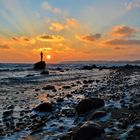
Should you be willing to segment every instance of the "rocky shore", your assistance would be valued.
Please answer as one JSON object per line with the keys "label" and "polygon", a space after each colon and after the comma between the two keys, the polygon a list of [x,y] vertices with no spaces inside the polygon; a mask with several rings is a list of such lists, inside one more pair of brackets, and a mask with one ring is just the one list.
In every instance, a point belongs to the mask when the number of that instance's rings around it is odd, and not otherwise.
{"label": "rocky shore", "polygon": [[[0,123],[0,139],[20,139],[25,140],[32,139],[38,140],[42,139],[51,140],[93,140],[91,139],[100,140],[139,140],[140,138],[140,79],[140,69],[135,67],[131,68],[100,69],[96,68],[104,73],[102,77],[85,77],[87,76],[78,79],[76,78],[72,80],[66,81],[43,84],[35,86],[26,87],[25,89],[20,88],[18,92],[11,96],[5,93],[1,98],[1,111],[2,113]],[[90,69],[89,73],[93,73],[92,69]],[[16,97],[20,97],[17,101]],[[16,104],[20,104],[17,108]],[[88,68],[86,67],[84,70]]]}

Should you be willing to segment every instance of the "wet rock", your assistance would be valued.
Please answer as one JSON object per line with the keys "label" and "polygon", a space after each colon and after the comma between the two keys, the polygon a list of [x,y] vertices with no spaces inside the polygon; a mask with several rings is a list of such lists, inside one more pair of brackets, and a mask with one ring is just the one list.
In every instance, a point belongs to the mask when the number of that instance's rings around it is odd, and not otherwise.
{"label": "wet rock", "polygon": [[91,70],[95,68],[97,68],[97,66],[95,65],[86,65],[82,67],[82,70]]}
{"label": "wet rock", "polygon": [[127,140],[139,140],[140,136],[140,127],[134,127],[133,130],[130,131],[128,135]]}
{"label": "wet rock", "polygon": [[97,111],[95,112],[94,112],[88,116],[88,120],[90,120],[100,118],[106,116],[107,113],[104,111]]}
{"label": "wet rock", "polygon": [[72,87],[70,86],[63,86],[63,89],[70,89]]}
{"label": "wet rock", "polygon": [[129,109],[134,110],[140,110],[140,103],[136,103],[138,104],[135,104],[129,107]]}
{"label": "wet rock", "polygon": [[30,74],[26,75],[26,77],[33,77],[35,75],[33,74]]}
{"label": "wet rock", "polygon": [[50,74],[49,73],[49,71],[43,71],[39,74],[46,75]]}
{"label": "wet rock", "polygon": [[8,111],[3,112],[3,118],[6,117],[10,116],[11,114],[12,116],[13,111],[12,110],[8,110]]}
{"label": "wet rock", "polygon": [[63,98],[59,97],[58,99],[57,97],[57,102],[63,102],[65,100]]}
{"label": "wet rock", "polygon": [[43,87],[43,90],[55,90],[55,86],[51,85],[47,85],[46,87]]}
{"label": "wet rock", "polygon": [[45,61],[41,61],[34,64],[34,69],[38,70],[41,69],[45,69],[46,66]]}
{"label": "wet rock", "polygon": [[104,133],[104,130],[99,124],[91,122],[91,121],[84,123],[78,130],[75,134],[73,138],[73,140],[90,140],[94,138],[99,137]]}
{"label": "wet rock", "polygon": [[14,107],[14,105],[10,105],[6,108],[9,109],[13,109]]}
{"label": "wet rock", "polygon": [[66,96],[67,98],[71,98],[72,96],[72,94],[67,94]]}
{"label": "wet rock", "polygon": [[94,109],[100,108],[100,107],[104,106],[104,100],[103,100],[99,98],[87,98],[89,99],[85,99],[81,101],[80,101],[76,107],[76,112],[79,114],[83,114],[88,112]]}
{"label": "wet rock", "polygon": [[52,104],[48,102],[40,104],[38,106],[33,109],[34,110],[40,112],[51,112],[52,110]]}

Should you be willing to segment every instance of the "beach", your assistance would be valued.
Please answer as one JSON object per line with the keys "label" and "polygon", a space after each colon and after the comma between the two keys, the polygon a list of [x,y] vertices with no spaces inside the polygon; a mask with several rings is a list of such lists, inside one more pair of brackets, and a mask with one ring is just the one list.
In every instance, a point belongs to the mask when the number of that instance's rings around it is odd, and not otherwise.
{"label": "beach", "polygon": [[[33,70],[33,64],[0,64],[0,135],[0,139],[5,140],[78,140],[89,140],[93,138],[105,140],[112,140],[116,139],[125,140],[138,140],[140,137],[140,102],[139,104],[140,96],[140,69],[136,67],[128,68],[118,66],[114,68],[100,67],[85,67],[79,64],[72,65],[68,64],[54,65],[47,65],[45,70],[41,71]],[[45,73],[46,70],[50,73]]]}

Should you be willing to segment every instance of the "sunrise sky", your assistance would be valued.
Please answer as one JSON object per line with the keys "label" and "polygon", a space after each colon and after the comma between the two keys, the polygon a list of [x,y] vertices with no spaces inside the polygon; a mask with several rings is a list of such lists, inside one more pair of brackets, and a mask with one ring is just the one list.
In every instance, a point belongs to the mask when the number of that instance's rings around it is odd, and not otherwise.
{"label": "sunrise sky", "polygon": [[0,0],[0,62],[22,62],[29,63],[38,61],[40,58],[40,52],[43,51],[44,53],[44,60],[49,63],[55,63],[65,61],[93,60],[140,60],[140,0]]}

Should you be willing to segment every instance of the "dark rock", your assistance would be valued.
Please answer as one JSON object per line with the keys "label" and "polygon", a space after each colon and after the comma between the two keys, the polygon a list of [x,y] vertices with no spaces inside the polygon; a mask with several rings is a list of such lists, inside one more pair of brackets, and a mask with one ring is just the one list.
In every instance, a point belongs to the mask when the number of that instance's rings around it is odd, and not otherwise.
{"label": "dark rock", "polygon": [[26,75],[26,77],[31,77],[35,75],[33,74],[30,74]]}
{"label": "dark rock", "polygon": [[45,69],[46,66],[45,61],[41,61],[34,64],[34,69],[38,70],[41,69]]}
{"label": "dark rock", "polygon": [[88,116],[88,120],[90,120],[100,118],[106,116],[106,112],[104,111],[97,111],[95,112],[94,112]]}
{"label": "dark rock", "polygon": [[45,86],[47,87],[43,87],[44,90],[55,90],[55,86],[49,85]]}
{"label": "dark rock", "polygon": [[13,109],[14,107],[14,105],[10,105],[6,108],[9,109]]}
{"label": "dark rock", "polygon": [[63,102],[65,100],[63,98],[59,97],[58,99],[57,97],[57,102]]}
{"label": "dark rock", "polygon": [[52,110],[52,104],[48,102],[44,103],[43,103],[34,108],[33,110],[40,112],[51,112]]}
{"label": "dark rock", "polygon": [[70,89],[72,87],[70,86],[63,86],[63,89]]}
{"label": "dark rock", "polygon": [[71,98],[72,96],[72,94],[67,94],[66,96],[67,98]]}
{"label": "dark rock", "polygon": [[49,71],[42,71],[41,74],[44,75],[48,75],[49,73]]}
{"label": "dark rock", "polygon": [[12,116],[13,111],[11,110],[9,111],[7,111],[3,112],[3,118],[6,117],[10,116],[11,114]]}
{"label": "dark rock", "polygon": [[94,109],[100,108],[100,107],[104,106],[104,101],[102,99],[98,98],[87,98],[89,99],[85,99],[79,102],[79,103],[76,107],[76,112],[79,114],[83,114],[88,112]]}
{"label": "dark rock", "polygon": [[36,88],[35,91],[39,91],[41,89]]}
{"label": "dark rock", "polygon": [[81,126],[77,132],[75,134],[73,138],[73,140],[90,140],[94,138],[99,137],[104,133],[104,130],[99,124],[95,123],[88,121],[90,122],[87,122]]}
{"label": "dark rock", "polygon": [[97,68],[97,66],[95,65],[86,65],[82,67],[82,70],[91,70],[95,68]]}

